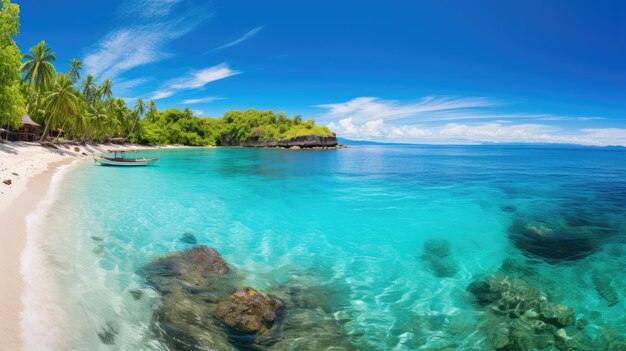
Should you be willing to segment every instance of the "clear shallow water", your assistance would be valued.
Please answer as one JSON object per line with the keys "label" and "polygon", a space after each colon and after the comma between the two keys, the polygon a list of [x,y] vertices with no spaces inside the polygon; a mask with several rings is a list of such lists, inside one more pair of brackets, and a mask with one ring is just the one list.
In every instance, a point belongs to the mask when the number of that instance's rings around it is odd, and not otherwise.
{"label": "clear shallow water", "polygon": [[[282,286],[317,287],[324,313],[340,327],[333,329],[338,345],[347,342],[356,349],[379,350],[491,349],[479,327],[484,321],[484,309],[471,302],[466,291],[468,284],[481,275],[500,272],[504,260],[516,262],[527,280],[547,295],[550,300],[572,306],[578,317],[590,321],[585,333],[597,339],[605,329],[626,330],[626,262],[622,259],[626,241],[626,152],[613,150],[469,147],[356,146],[345,150],[312,152],[263,149],[202,149],[158,151],[163,158],[156,167],[128,169],[81,165],[67,175],[60,188],[62,194],[43,218],[41,229],[47,232],[40,251],[56,284],[58,306],[49,314],[63,317],[67,326],[51,325],[64,348],[83,350],[167,350],[167,346],[152,335],[152,312],[159,308],[160,298],[136,273],[142,266],[163,254],[192,247],[179,240],[186,233],[192,233],[200,243],[216,249],[244,279],[244,285],[271,292]],[[525,255],[509,241],[508,230],[514,220],[539,219],[587,228],[601,234],[592,254],[580,260],[548,263]],[[452,277],[439,277],[424,255],[423,242],[436,238],[448,240],[453,271]],[[593,275],[606,277],[619,299],[612,307],[598,294]],[[130,292],[142,290],[142,299],[136,300]],[[288,349],[283,343],[272,349]]]}

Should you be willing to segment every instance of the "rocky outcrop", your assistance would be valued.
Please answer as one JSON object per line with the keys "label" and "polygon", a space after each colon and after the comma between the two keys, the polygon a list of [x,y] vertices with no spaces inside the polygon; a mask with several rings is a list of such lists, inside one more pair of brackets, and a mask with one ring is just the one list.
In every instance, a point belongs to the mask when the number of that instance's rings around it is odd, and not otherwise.
{"label": "rocky outcrop", "polygon": [[226,300],[219,303],[216,308],[216,315],[228,326],[243,334],[262,334],[266,332],[271,328],[278,317],[279,311],[283,308],[283,304],[278,300],[267,295],[252,288],[239,288]]}
{"label": "rocky outcrop", "polygon": [[520,249],[526,253],[537,257],[542,258],[551,263],[557,263],[564,260],[575,260],[583,258],[589,255],[595,251],[595,245],[592,233],[582,228],[569,227],[558,223],[549,223],[545,221],[538,220],[526,221],[516,218],[510,226],[508,231],[510,240]]}
{"label": "rocky outcrop", "polygon": [[[310,281],[303,282],[293,281],[272,287],[266,292],[243,286],[244,279],[238,272],[230,269],[227,263],[215,249],[204,246],[196,246],[186,251],[170,253],[144,266],[138,273],[145,277],[147,284],[161,294],[161,303],[153,318],[153,331],[171,350],[283,350],[287,349],[309,351],[339,347],[343,350],[358,350],[352,344],[341,323],[334,318],[334,314],[348,303],[335,307],[337,302],[330,303],[329,299],[339,296],[350,296],[345,290],[335,293],[333,288],[311,285]],[[306,289],[299,287],[306,284]]]}
{"label": "rocky outcrop", "polygon": [[574,311],[567,306],[551,302],[537,289],[522,279],[513,277],[496,275],[490,275],[470,283],[467,289],[475,302],[485,308],[485,322],[482,329],[486,336],[490,347],[496,350],[533,350],[537,349],[578,350],[594,350],[597,346],[583,331],[584,323],[576,323],[576,317]]}
{"label": "rocky outcrop", "polygon": [[268,140],[262,140],[262,134],[257,132],[243,142],[240,142],[227,133],[222,134],[221,139],[217,142],[221,146],[259,147],[271,147],[290,148],[296,146],[303,148],[334,148],[338,146],[338,142],[336,136],[326,136],[314,135],[300,136],[288,139],[278,141]]}

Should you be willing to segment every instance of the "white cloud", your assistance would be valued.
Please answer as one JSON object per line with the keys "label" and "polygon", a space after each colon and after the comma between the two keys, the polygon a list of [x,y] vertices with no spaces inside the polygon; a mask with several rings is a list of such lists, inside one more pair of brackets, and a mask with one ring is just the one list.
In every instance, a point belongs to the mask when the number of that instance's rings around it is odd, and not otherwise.
{"label": "white cloud", "polygon": [[319,118],[320,121],[335,120],[349,117],[359,121],[366,121],[382,118],[386,121],[408,121],[416,123],[470,120],[508,120],[519,119],[562,120],[590,121],[603,118],[597,117],[557,116],[552,114],[520,113],[501,112],[493,109],[503,104],[492,99],[477,97],[426,97],[416,101],[402,102],[395,100],[385,100],[374,97],[358,97],[343,103],[316,105],[329,111]]}
{"label": "white cloud", "polygon": [[[190,73],[184,77],[172,80],[161,89],[153,93],[152,98],[155,100],[170,97],[180,91],[201,88],[210,83],[219,80],[235,75],[240,74],[240,72],[231,69],[224,63],[218,65],[206,68],[202,70]],[[188,99],[183,102],[189,104],[204,102],[208,102],[220,99],[216,97],[210,97],[203,99]]]}
{"label": "white cloud", "polygon": [[126,71],[145,65],[161,61],[172,56],[165,50],[169,43],[187,33],[194,28],[206,17],[205,12],[194,9],[189,9],[184,13],[174,16],[171,12],[173,6],[183,0],[145,0],[137,2],[126,2],[121,10],[133,20],[126,25],[117,28],[111,31],[93,47],[88,50],[83,60],[86,72],[95,76],[99,79],[109,78],[114,79]]}
{"label": "white cloud", "polygon": [[439,126],[418,126],[404,125],[400,126],[386,125],[382,119],[358,124],[354,124],[351,118],[341,120],[336,123],[332,122],[327,126],[342,137],[364,140],[371,140],[434,144],[459,144],[490,143],[561,143],[602,146],[611,145],[619,145],[626,146],[626,129],[616,128],[581,129],[582,130],[569,131],[551,126],[536,124],[522,124],[504,125],[500,123],[482,123],[473,125],[454,123],[449,123]]}
{"label": "white cloud", "polygon": [[537,123],[543,121],[578,121],[578,123],[603,119],[599,117],[560,116],[548,114],[506,113],[489,110],[499,106],[491,100],[480,98],[425,98],[416,102],[406,103],[367,97],[350,100],[346,103],[318,105],[329,110],[327,115],[317,120],[330,120],[328,127],[340,136],[353,139],[434,144],[459,144],[492,142],[563,143],[590,145],[626,145],[626,128],[591,128],[575,129],[567,128],[562,122],[558,125]]}
{"label": "white cloud", "polygon": [[327,104],[318,105],[317,107],[328,109],[327,117],[350,117],[359,120],[371,120],[382,118],[386,120],[399,119],[435,112],[493,106],[497,103],[490,99],[473,97],[469,98],[449,97],[426,97],[417,101],[404,103],[393,100],[385,100],[373,97],[359,97],[343,103]]}
{"label": "white cloud", "polygon": [[244,34],[243,36],[235,40],[224,45],[218,47],[214,49],[214,51],[219,50],[220,50],[238,45],[257,34],[257,33],[261,31],[263,27],[257,27],[253,29]]}
{"label": "white cloud", "polygon": [[209,96],[209,97],[193,99],[188,99],[183,101],[182,103],[185,104],[190,104],[207,103],[216,101],[221,100],[225,99],[224,98],[212,96]]}
{"label": "white cloud", "polygon": [[200,88],[211,82],[223,79],[235,75],[240,74],[240,72],[231,69],[224,63],[218,65],[206,68],[202,70],[192,73],[190,76],[181,78],[174,81],[170,84],[170,89],[182,90]]}
{"label": "white cloud", "polygon": [[173,96],[175,93],[175,91],[169,90],[160,90],[155,92],[154,92],[151,98],[149,99],[153,100],[157,100],[162,99]]}
{"label": "white cloud", "polygon": [[193,114],[197,116],[200,116],[204,115],[204,110],[192,110]]}

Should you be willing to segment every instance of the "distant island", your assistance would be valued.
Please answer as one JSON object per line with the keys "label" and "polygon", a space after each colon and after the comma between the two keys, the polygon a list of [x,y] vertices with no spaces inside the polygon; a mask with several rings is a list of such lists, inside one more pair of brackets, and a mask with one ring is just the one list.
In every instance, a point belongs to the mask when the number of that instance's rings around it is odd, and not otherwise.
{"label": "distant island", "polygon": [[299,115],[289,118],[282,112],[276,114],[271,111],[260,111],[253,109],[226,112],[222,118],[203,118],[195,117],[188,108],[183,111],[175,109],[169,109],[162,112],[157,112],[141,120],[135,133],[131,136],[130,141],[143,144],[152,145],[178,144],[196,146],[210,145],[223,146],[266,147],[337,147],[337,138],[327,127],[317,126],[314,120],[303,121]]}

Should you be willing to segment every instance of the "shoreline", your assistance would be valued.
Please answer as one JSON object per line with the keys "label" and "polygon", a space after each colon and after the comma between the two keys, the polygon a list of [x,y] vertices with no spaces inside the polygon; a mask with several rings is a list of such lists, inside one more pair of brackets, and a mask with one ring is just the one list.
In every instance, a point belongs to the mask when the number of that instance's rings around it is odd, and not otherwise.
{"label": "shoreline", "polygon": [[38,213],[49,194],[56,175],[76,162],[89,161],[93,154],[108,150],[133,148],[149,150],[170,149],[179,148],[175,146],[154,147],[137,145],[59,145],[55,148],[45,147],[37,143],[13,142],[2,142],[0,146],[0,223],[5,229],[0,232],[0,261],[5,273],[3,282],[0,286],[0,300],[4,306],[0,311],[0,350],[23,350],[26,344],[24,338],[24,319],[22,315],[24,311],[26,294],[28,279],[25,275],[24,257],[29,240],[29,217]]}
{"label": "shoreline", "polygon": [[0,317],[0,339],[2,343],[0,349],[14,350],[23,349],[21,322],[21,314],[24,307],[23,300],[25,289],[25,281],[22,271],[22,254],[26,246],[27,238],[27,224],[26,220],[29,214],[36,211],[40,203],[46,196],[54,174],[63,166],[70,164],[74,159],[67,159],[53,162],[47,165],[47,169],[31,177],[27,182],[28,190],[22,193],[0,214],[0,223],[7,228],[11,228],[2,237],[2,245],[0,245],[0,261],[5,271],[4,281],[0,289],[0,298],[3,302],[3,308]]}

